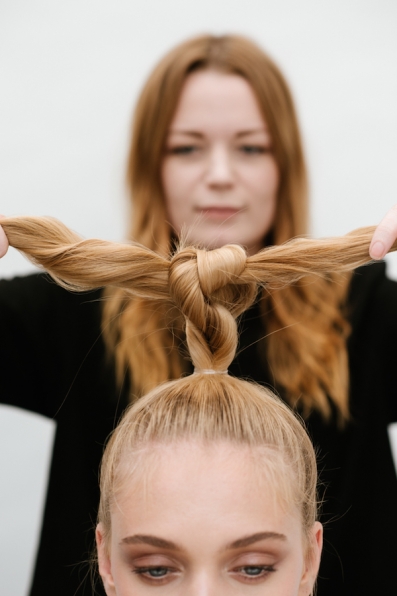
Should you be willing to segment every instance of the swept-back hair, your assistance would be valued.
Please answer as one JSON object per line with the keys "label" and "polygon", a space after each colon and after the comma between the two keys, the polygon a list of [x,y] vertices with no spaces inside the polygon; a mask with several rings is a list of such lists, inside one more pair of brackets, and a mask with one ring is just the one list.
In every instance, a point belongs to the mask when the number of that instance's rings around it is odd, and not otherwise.
{"label": "swept-back hair", "polygon": [[[224,73],[241,75],[251,86],[272,138],[272,147],[280,176],[275,220],[264,244],[281,244],[290,239],[307,233],[307,179],[301,140],[291,93],[280,71],[271,59],[250,40],[234,35],[218,36],[204,35],[186,41],[169,52],[158,64],[145,84],[136,107],[128,165],[127,179],[132,201],[130,238],[165,256],[170,254],[173,234],[168,220],[160,174],[166,136],[177,106],[183,86],[189,74],[201,69],[214,69]],[[284,388],[292,405],[299,400],[306,412],[316,408],[326,417],[330,412],[329,397],[343,416],[348,417],[348,369],[346,340],[349,330],[343,311],[349,277],[345,274],[334,284],[329,284],[327,279],[315,277],[303,284],[299,282],[271,293],[263,292],[261,310],[267,337],[260,347],[277,385]],[[107,293],[103,314],[103,333],[110,352],[114,357],[119,381],[129,372],[133,396],[138,396],[165,380],[179,377],[183,368],[183,362],[178,348],[182,341],[181,324],[175,324],[171,331],[169,324],[170,304],[154,304],[151,298],[131,296],[124,288],[110,288]]]}
{"label": "swept-back hair", "polygon": [[199,250],[192,247],[182,248],[173,255],[164,257],[138,244],[118,244],[97,240],[83,240],[57,221],[46,218],[7,218],[2,223],[11,245],[22,251],[35,263],[45,268],[60,284],[69,289],[80,291],[109,285],[124,289],[136,296],[159,302],[173,303],[185,320],[187,343],[196,373],[185,378],[163,384],[132,406],[113,435],[105,453],[101,475],[101,496],[99,520],[103,524],[105,541],[109,536],[111,525],[111,508],[120,485],[120,466],[124,456],[131,462],[136,450],[154,442],[162,444],[182,439],[219,440],[272,450],[282,458],[277,475],[285,478],[290,490],[282,495],[289,505],[298,506],[302,519],[304,535],[307,539],[316,517],[316,486],[317,474],[314,450],[304,428],[286,405],[268,391],[254,384],[223,374],[234,358],[238,339],[236,318],[254,302],[259,286],[273,292],[308,275],[326,279],[334,272],[343,273],[369,261],[368,249],[374,228],[362,229],[344,237],[325,240],[297,239],[283,245],[270,247],[249,258],[240,246],[230,245],[211,251]]}

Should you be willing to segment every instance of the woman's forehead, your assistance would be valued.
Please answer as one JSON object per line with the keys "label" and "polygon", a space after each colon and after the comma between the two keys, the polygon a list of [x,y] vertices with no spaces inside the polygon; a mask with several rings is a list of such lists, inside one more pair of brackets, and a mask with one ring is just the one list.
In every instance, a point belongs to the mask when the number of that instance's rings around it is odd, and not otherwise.
{"label": "woman's forehead", "polygon": [[[191,442],[180,442],[163,446],[157,445],[140,452],[139,461],[132,474],[125,473],[111,507],[113,540],[126,535],[154,534],[168,537],[186,545],[190,544],[190,535],[197,540],[207,534],[217,534],[225,543],[234,537],[252,534],[258,531],[279,533],[291,536],[291,532],[300,536],[302,529],[301,517],[294,506],[287,507],[270,477],[266,473],[262,464],[255,456],[255,448],[224,443],[202,444]],[[122,463],[126,473],[127,460]]]}
{"label": "woman's forehead", "polygon": [[266,127],[253,88],[244,78],[236,74],[228,74],[213,70],[201,70],[188,75],[181,92],[174,117],[170,127],[171,131],[209,123],[213,126],[217,119],[233,119],[235,127],[252,128]]}
{"label": "woman's forehead", "polygon": [[203,495],[212,495],[213,502],[222,507],[222,503],[227,501],[232,508],[242,502],[258,500],[263,504],[266,499],[269,504],[274,501],[291,504],[289,495],[293,478],[282,454],[273,448],[238,445],[228,441],[207,442],[191,440],[182,440],[166,444],[151,443],[136,453],[125,453],[120,461],[117,485],[117,501],[134,501],[136,495],[145,495],[146,508],[151,500],[155,506],[160,495],[163,503],[186,500],[192,503],[197,499],[203,501]]}

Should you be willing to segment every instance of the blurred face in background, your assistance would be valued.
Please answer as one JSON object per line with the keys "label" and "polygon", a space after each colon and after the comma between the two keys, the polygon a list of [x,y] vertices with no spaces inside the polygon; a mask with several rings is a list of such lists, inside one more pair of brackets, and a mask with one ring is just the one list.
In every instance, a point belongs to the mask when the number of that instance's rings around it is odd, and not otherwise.
{"label": "blurred face in background", "polygon": [[166,141],[165,154],[162,166],[162,181],[169,221],[176,234],[186,233],[189,241],[208,248],[216,248],[228,243],[237,243],[246,247],[251,255],[262,248],[266,234],[270,231],[274,219],[279,181],[279,173],[272,151],[272,140],[252,88],[244,78],[233,74],[226,74],[213,70],[200,70],[187,77]]}

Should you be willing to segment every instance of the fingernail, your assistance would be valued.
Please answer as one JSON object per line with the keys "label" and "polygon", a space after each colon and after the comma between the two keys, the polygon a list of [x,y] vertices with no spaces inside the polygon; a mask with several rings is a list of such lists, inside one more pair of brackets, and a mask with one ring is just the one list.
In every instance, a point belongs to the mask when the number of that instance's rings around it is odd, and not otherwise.
{"label": "fingernail", "polygon": [[385,248],[382,242],[378,241],[376,241],[372,247],[371,245],[370,252],[370,256],[375,259],[379,259],[383,258],[385,252]]}

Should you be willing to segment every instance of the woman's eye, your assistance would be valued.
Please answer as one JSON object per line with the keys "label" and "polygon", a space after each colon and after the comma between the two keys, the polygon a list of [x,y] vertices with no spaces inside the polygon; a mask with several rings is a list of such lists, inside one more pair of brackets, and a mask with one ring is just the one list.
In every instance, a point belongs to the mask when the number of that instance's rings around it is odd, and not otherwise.
{"label": "woman's eye", "polygon": [[152,577],[156,578],[160,577],[164,577],[166,575],[168,571],[166,568],[162,567],[157,567],[159,568],[153,568],[148,570],[148,574]]}
{"label": "woman's eye", "polygon": [[176,155],[188,155],[198,151],[199,147],[192,145],[179,145],[181,146],[176,146],[169,149],[169,153]]}
{"label": "woman's eye", "polygon": [[262,154],[270,151],[271,150],[267,147],[258,145],[244,145],[240,147],[241,151],[246,154]]}
{"label": "woman's eye", "polygon": [[171,570],[170,568],[161,566],[156,567],[137,567],[133,569],[134,573],[141,575],[154,580],[159,579],[163,579],[168,575]]}
{"label": "woman's eye", "polygon": [[259,566],[251,566],[243,568],[245,573],[250,576],[257,576],[263,574],[264,571],[269,571],[269,567]]}
{"label": "woman's eye", "polygon": [[253,580],[266,577],[270,573],[276,571],[275,567],[271,565],[253,565],[249,566],[245,566],[234,569],[234,573],[238,573],[240,577],[243,577],[244,579]]}

